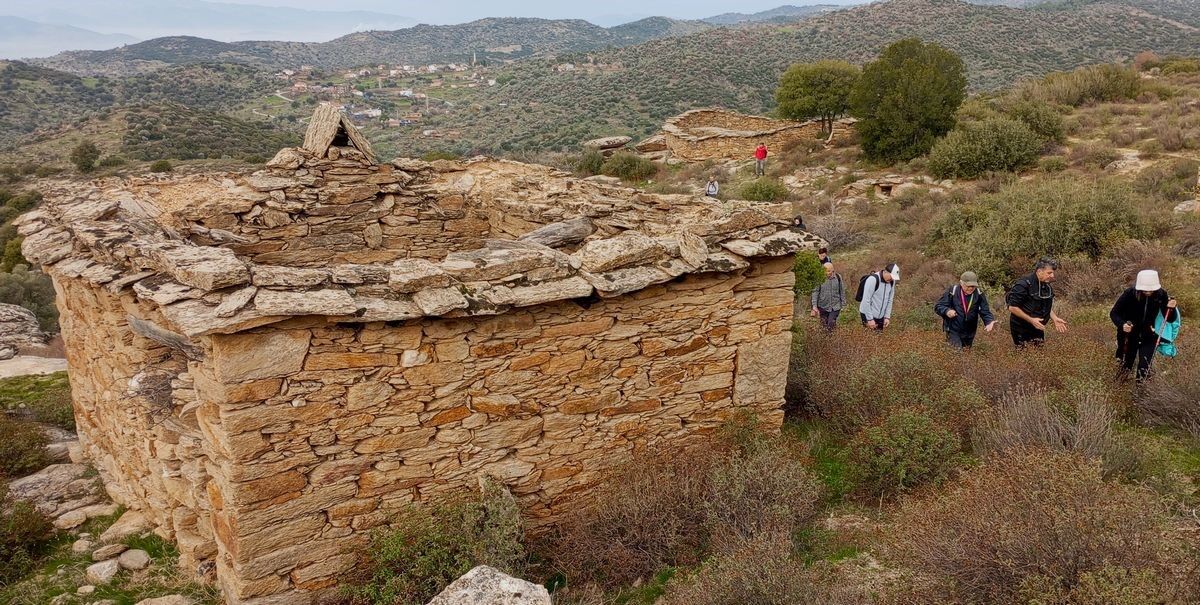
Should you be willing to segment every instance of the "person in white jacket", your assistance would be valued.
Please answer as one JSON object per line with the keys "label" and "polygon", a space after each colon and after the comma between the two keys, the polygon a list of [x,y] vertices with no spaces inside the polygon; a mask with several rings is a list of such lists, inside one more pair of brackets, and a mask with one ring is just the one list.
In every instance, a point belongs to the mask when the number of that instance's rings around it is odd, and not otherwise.
{"label": "person in white jacket", "polygon": [[900,280],[900,268],[896,264],[890,263],[882,271],[868,275],[862,285],[862,297],[859,307],[860,317],[864,326],[871,329],[881,331],[889,325],[892,312],[896,285]]}

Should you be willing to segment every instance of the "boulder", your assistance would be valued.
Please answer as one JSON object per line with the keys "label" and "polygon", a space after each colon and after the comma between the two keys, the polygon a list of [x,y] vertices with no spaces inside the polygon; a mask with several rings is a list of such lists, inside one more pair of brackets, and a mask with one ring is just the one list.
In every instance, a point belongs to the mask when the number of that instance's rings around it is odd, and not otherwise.
{"label": "boulder", "polygon": [[88,476],[88,466],[81,464],[53,464],[34,474],[12,481],[9,486],[11,496],[16,499],[29,501],[40,511],[47,515],[60,516],[75,509],[99,503],[101,499],[99,494],[104,492],[97,478]]}
{"label": "boulder", "polygon": [[147,552],[140,549],[133,549],[124,551],[117,559],[121,567],[128,570],[140,570],[145,568],[150,564],[151,560]]}
{"label": "boulder", "polygon": [[92,541],[85,539],[79,539],[72,543],[72,554],[83,554],[89,551],[94,544]]}
{"label": "boulder", "polygon": [[96,591],[96,587],[92,585],[84,585],[76,588],[76,594],[83,596],[91,595]]}
{"label": "boulder", "polygon": [[632,141],[632,138],[627,136],[610,136],[608,137],[603,137],[586,141],[581,144],[583,148],[588,149],[609,150],[622,148]]}
{"label": "boulder", "polygon": [[169,595],[167,596],[152,598],[139,601],[134,605],[195,605],[196,601],[190,597],[179,595]]}
{"label": "boulder", "polygon": [[634,148],[639,152],[644,153],[666,151],[668,148],[664,134],[656,134],[636,144]]}
{"label": "boulder", "polygon": [[480,565],[471,570],[448,586],[426,605],[551,605],[552,601],[546,589],[542,586],[509,576],[492,567]]}
{"label": "boulder", "polygon": [[92,560],[97,562],[112,559],[118,556],[129,548],[123,544],[117,543],[119,544],[111,544],[97,548],[92,554]]}
{"label": "boulder", "polygon": [[117,560],[113,559],[93,564],[86,569],[86,578],[89,583],[95,585],[104,585],[110,583],[119,572],[121,568]]}
{"label": "boulder", "polygon": [[98,538],[102,543],[111,544],[123,541],[126,538],[146,532],[151,529],[150,523],[142,513],[130,510],[126,512]]}
{"label": "boulder", "polygon": [[47,335],[41,331],[36,318],[32,312],[20,306],[0,303],[0,345],[5,345],[5,349],[11,348],[14,356],[19,346],[44,345],[48,339]]}

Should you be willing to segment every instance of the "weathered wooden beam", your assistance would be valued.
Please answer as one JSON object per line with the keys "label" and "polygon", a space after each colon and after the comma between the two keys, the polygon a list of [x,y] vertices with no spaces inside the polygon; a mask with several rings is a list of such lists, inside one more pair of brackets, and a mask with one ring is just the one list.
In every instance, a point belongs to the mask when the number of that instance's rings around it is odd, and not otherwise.
{"label": "weathered wooden beam", "polygon": [[140,319],[127,314],[127,322],[133,332],[138,335],[178,351],[191,360],[198,361],[205,359],[203,351],[185,336],[162,328],[152,322]]}

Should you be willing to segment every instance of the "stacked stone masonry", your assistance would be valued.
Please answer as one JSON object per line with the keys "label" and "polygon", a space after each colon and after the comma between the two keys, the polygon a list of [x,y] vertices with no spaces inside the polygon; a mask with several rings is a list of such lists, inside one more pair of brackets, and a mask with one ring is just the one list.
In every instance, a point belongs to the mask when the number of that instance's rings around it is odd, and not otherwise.
{"label": "stacked stone masonry", "polygon": [[611,468],[642,452],[680,445],[711,431],[736,410],[751,410],[765,424],[779,426],[792,312],[791,254],[821,244],[816,236],[787,229],[788,207],[660,195],[576,180],[548,168],[502,161],[372,163],[367,153],[353,146],[282,150],[262,172],[101,180],[52,191],[43,207],[19,219],[26,257],[46,267],[56,285],[81,441],[116,501],[147,514],[162,535],[178,543],[185,568],[199,575],[212,568],[230,604],[319,603],[355,561],[354,550],[400,506],[475,486],[483,475],[500,480],[518,497],[535,531],[589,492]]}
{"label": "stacked stone masonry", "polygon": [[[711,108],[691,110],[667,120],[659,136],[672,156],[683,160],[694,161],[752,158],[755,149],[761,141],[773,152],[778,152],[795,144],[823,140],[834,141],[850,134],[854,120],[846,119],[835,121],[832,135],[824,133],[820,121],[796,122],[742,114],[722,109]],[[660,145],[649,146],[649,140],[639,144],[639,149],[658,149]]]}

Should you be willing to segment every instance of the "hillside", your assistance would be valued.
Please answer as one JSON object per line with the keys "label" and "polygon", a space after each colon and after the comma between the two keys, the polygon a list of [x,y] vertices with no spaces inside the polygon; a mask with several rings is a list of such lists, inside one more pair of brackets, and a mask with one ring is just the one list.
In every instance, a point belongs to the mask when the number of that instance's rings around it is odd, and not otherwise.
{"label": "hillside", "polygon": [[734,12],[724,13],[700,20],[706,23],[719,26],[731,25],[744,23],[775,22],[800,19],[813,15],[847,8],[841,5],[823,4],[800,6],[786,5],[755,13],[746,13]]}
{"label": "hillside", "polygon": [[490,18],[457,25],[423,25],[398,30],[356,32],[327,42],[315,43],[250,41],[229,43],[186,36],[158,38],[112,50],[67,52],[33,62],[39,65],[82,75],[126,75],[151,71],[170,65],[209,62],[236,62],[267,69],[293,68],[303,65],[334,69],[379,63],[421,64],[470,61],[473,57],[486,61],[507,61],[539,54],[583,51],[641,43],[653,39],[689,34],[709,28],[706,24],[654,17],[608,29],[580,20],[553,20],[530,18]]}
{"label": "hillside", "polygon": [[0,16],[0,58],[15,58],[31,56],[43,56],[73,49],[104,49],[138,41],[134,37],[122,34],[104,34],[82,28],[38,22],[11,16]]}
{"label": "hillside", "polygon": [[[582,140],[606,134],[644,135],[654,131],[664,118],[694,107],[714,105],[750,112],[770,112],[773,107],[773,93],[782,72],[793,62],[835,57],[859,63],[872,59],[886,43],[912,35],[944,45],[963,56],[973,90],[994,89],[1029,77],[1086,64],[1124,60],[1147,48],[1163,54],[1196,52],[1197,31],[1179,20],[1194,11],[1186,2],[1090,2],[1026,9],[975,5],[949,0],[892,0],[816,16],[797,24],[736,29],[723,28],[665,41],[654,41],[633,47],[558,58],[578,63],[593,62],[610,68],[562,73],[552,71],[550,62],[534,61],[512,66],[512,80],[481,99],[475,111],[448,115],[437,126],[471,133],[471,147],[461,151],[500,151],[570,147]],[[415,138],[397,138],[395,148],[426,149],[432,142]]]}

